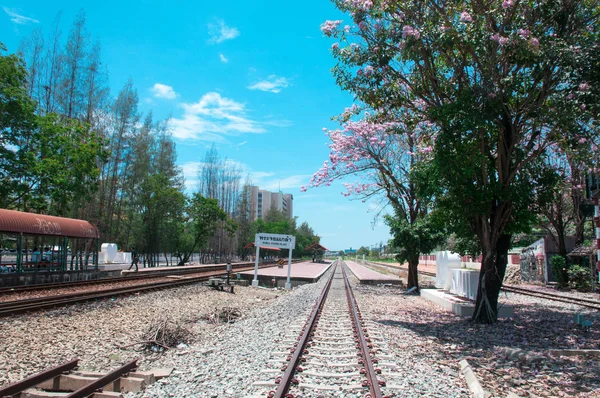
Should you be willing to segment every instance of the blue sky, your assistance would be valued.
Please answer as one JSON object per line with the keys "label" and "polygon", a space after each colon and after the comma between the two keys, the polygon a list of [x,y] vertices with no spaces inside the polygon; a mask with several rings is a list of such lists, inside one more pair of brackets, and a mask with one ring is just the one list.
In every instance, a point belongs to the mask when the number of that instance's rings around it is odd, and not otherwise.
{"label": "blue sky", "polygon": [[345,189],[339,181],[330,186],[299,192],[328,156],[328,140],[322,129],[338,127],[329,119],[352,104],[352,96],[336,87],[330,69],[336,64],[329,50],[332,42],[321,34],[319,26],[326,19],[342,19],[351,24],[350,17],[340,14],[328,0],[309,0],[299,3],[275,0],[235,1],[114,1],[91,2],[10,0],[1,4],[0,37],[10,52],[16,51],[20,40],[40,26],[46,37],[56,16],[60,11],[63,37],[67,35],[72,22],[81,8],[85,9],[89,33],[102,44],[102,58],[107,66],[112,94],[116,94],[131,76],[139,93],[141,113],[152,110],[156,118],[171,118],[170,126],[178,148],[178,163],[182,166],[188,185],[193,188],[197,165],[214,142],[220,155],[239,165],[261,189],[280,190],[294,195],[294,212],[300,222],[307,221],[322,238],[323,246],[337,250],[344,248],[374,245],[389,239],[389,229],[379,221],[373,228],[374,204],[350,200],[340,194]]}

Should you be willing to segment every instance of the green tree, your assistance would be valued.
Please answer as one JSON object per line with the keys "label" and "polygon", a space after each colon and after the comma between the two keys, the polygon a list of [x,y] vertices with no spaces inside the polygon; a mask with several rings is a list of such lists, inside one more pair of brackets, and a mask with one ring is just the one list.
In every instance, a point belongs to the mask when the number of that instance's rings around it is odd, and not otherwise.
{"label": "green tree", "polygon": [[26,179],[34,175],[34,163],[35,155],[29,142],[33,139],[33,132],[36,126],[35,109],[35,103],[29,98],[26,87],[27,77],[26,69],[23,60],[15,55],[5,55],[6,48],[0,41],[0,183],[3,187],[0,191],[0,207],[8,207],[13,206],[29,192],[30,187]]}
{"label": "green tree", "polygon": [[362,246],[357,250],[356,254],[360,257],[364,256],[368,256],[370,251],[367,247],[363,246]]}
{"label": "green tree", "polygon": [[[188,262],[192,254],[195,250],[203,247],[214,234],[220,223],[227,221],[227,215],[219,205],[217,199],[212,199],[203,197],[198,193],[194,193],[189,202],[187,213],[189,219],[186,234],[180,241],[179,258],[180,258],[179,265],[183,265]],[[235,225],[234,223],[229,224],[229,231],[234,231]]]}

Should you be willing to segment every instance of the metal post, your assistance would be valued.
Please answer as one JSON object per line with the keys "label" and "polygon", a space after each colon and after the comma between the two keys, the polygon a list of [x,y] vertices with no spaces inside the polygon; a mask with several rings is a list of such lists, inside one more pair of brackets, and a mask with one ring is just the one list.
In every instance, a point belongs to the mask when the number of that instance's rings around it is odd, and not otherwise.
{"label": "metal post", "polygon": [[65,235],[65,237],[63,237],[62,254],[61,259],[61,267],[62,271],[65,271],[66,270],[67,262],[67,255],[68,239]]}
{"label": "metal post", "polygon": [[255,265],[254,274],[254,278],[252,282],[252,286],[254,287],[258,287],[258,281],[257,277],[258,271],[258,266],[259,252],[260,248],[259,245],[256,245]]}
{"label": "metal post", "polygon": [[595,224],[596,238],[596,242],[595,246],[597,253],[597,259],[596,268],[598,272],[598,281],[600,284],[600,206],[599,197],[594,198],[595,214],[594,220]]}
{"label": "metal post", "polygon": [[20,232],[19,237],[17,243],[17,271],[22,273],[23,269],[22,252],[22,242],[23,234],[21,233]]}
{"label": "metal post", "polygon": [[99,267],[99,258],[100,246],[100,242],[98,238],[96,240],[96,251],[94,256],[94,260],[95,270],[98,271]]}
{"label": "metal post", "polygon": [[226,265],[227,275],[227,285],[231,284],[230,283],[230,275],[232,271],[232,267],[231,262],[228,261]]}
{"label": "metal post", "polygon": [[291,276],[291,272],[292,254],[292,249],[290,248],[289,250],[288,265],[287,280],[285,285],[285,289],[291,289],[291,279],[290,281]]}

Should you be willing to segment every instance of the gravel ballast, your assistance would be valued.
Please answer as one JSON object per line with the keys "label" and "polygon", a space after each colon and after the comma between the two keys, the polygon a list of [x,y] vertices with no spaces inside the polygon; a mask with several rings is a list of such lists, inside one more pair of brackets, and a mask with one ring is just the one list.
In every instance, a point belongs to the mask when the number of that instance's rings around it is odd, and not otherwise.
{"label": "gravel ballast", "polygon": [[[323,277],[319,283],[300,286],[290,291],[237,287],[234,295],[197,285],[89,303],[0,319],[0,386],[15,381],[39,371],[79,357],[80,368],[91,371],[109,371],[134,358],[139,358],[140,371],[155,368],[175,368],[171,376],[147,387],[143,392],[127,394],[128,398],[157,397],[247,397],[264,390],[253,387],[252,383],[271,378],[259,372],[267,368],[267,362],[293,324],[306,316],[327,280]],[[403,295],[403,289],[393,287],[357,286],[355,293],[365,316],[377,325],[377,331],[383,335],[400,373],[405,375],[403,389],[396,394],[403,397],[470,397],[464,377],[460,373],[459,360],[467,359],[483,388],[494,397],[505,397],[511,392],[521,396],[568,396],[597,397],[600,390],[600,365],[597,357],[556,357],[549,354],[552,349],[600,349],[599,314],[571,304],[551,302],[517,294],[502,294],[501,302],[514,305],[515,317],[490,326],[471,323],[418,296]],[[169,319],[190,331],[194,339],[162,353],[141,349],[142,336],[156,321]],[[214,324],[210,316],[227,308],[237,309],[243,315],[230,324]],[[573,316],[581,312],[594,323],[588,332],[573,324]]]}

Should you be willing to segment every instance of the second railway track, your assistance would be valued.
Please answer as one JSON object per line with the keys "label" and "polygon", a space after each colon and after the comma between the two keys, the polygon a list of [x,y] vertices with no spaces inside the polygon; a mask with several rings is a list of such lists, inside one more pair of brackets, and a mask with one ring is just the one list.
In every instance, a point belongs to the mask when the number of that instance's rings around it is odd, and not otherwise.
{"label": "second railway track", "polygon": [[[192,275],[184,276],[180,278],[167,281],[162,281],[131,286],[131,285],[99,290],[54,295],[18,300],[0,302],[0,317],[15,315],[31,311],[35,311],[100,299],[111,298],[117,296],[151,291],[160,289],[177,287],[206,281],[212,277],[222,276],[225,272],[222,270],[206,272],[197,272]],[[244,271],[253,269],[254,265],[238,268],[235,271]],[[168,275],[160,275],[164,277]],[[120,281],[112,281],[117,283]]]}

